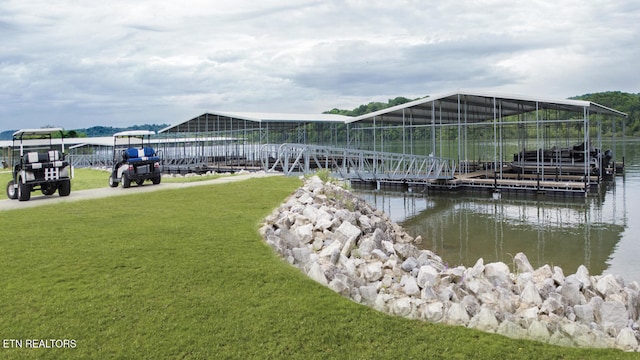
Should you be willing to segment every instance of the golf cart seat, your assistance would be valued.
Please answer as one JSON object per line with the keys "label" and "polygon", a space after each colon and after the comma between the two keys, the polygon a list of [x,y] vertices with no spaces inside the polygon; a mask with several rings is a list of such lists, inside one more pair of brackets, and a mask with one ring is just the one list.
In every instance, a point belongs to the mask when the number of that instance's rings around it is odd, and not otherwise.
{"label": "golf cart seat", "polygon": [[141,148],[129,148],[124,151],[123,158],[127,161],[131,162],[150,161],[159,161],[159,157],[156,154],[154,149],[150,147],[145,147]]}

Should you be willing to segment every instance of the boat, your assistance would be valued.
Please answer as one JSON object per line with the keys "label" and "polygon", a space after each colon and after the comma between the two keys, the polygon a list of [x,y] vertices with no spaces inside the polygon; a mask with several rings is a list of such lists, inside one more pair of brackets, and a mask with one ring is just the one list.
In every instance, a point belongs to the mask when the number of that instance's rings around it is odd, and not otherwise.
{"label": "boat", "polygon": [[523,150],[515,154],[513,160],[510,164],[513,171],[517,173],[539,173],[554,174],[577,175],[600,175],[600,170],[608,166],[612,159],[612,153],[610,149],[603,152],[598,148],[594,148],[587,142],[564,148],[559,148],[555,146],[549,149],[527,150]]}

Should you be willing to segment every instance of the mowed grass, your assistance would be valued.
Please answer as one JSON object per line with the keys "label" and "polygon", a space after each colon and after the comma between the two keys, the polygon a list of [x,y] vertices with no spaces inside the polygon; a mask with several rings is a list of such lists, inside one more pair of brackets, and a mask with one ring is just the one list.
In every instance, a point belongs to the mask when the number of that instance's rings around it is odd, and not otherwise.
{"label": "mowed grass", "polygon": [[[72,183],[72,191],[77,190],[84,190],[104,187],[108,187],[109,171],[86,168],[74,168],[74,175],[71,181]],[[224,176],[234,176],[232,175],[208,175],[184,177],[173,177],[163,176],[162,182],[173,183],[178,183],[202,181],[215,179]],[[6,169],[0,171],[0,184],[4,190],[6,189],[7,183],[12,179],[10,170]],[[148,180],[146,184],[151,184]]]}
{"label": "mowed grass", "polygon": [[[77,190],[83,190],[103,187],[107,187],[108,185],[109,172],[100,170],[85,168],[74,168],[74,175],[71,181],[72,187],[72,191]],[[12,174],[10,170],[6,169],[0,171],[0,184],[5,191],[9,181],[12,180]],[[6,192],[3,196],[6,198]]]}
{"label": "mowed grass", "polygon": [[136,194],[134,188],[128,196],[49,205],[0,213],[0,335],[1,339],[75,339],[76,349],[33,349],[0,347],[0,359],[28,358],[221,359],[554,359],[631,358],[635,355],[611,350],[561,348],[531,341],[513,340],[460,327],[451,327],[389,316],[353,302],[316,283],[278,257],[258,234],[259,222],[301,184],[297,178],[273,177],[222,184]]}

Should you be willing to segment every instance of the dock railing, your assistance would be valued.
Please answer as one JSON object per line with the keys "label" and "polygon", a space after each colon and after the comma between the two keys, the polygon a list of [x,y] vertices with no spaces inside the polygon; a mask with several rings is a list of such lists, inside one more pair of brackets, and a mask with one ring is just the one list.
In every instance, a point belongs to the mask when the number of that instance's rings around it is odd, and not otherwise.
{"label": "dock railing", "polygon": [[454,179],[455,165],[448,159],[430,156],[371,151],[364,150],[300,144],[268,144],[262,146],[261,151],[262,166],[267,171],[281,171],[287,175],[299,173],[307,174],[319,170],[327,170],[344,179],[356,179],[368,181],[382,180],[393,181],[420,180],[443,180]]}

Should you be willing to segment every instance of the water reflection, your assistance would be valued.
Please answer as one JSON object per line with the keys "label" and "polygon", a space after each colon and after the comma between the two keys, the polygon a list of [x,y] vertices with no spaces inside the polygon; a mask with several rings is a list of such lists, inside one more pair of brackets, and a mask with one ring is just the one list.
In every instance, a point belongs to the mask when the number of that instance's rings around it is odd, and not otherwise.
{"label": "water reflection", "polygon": [[459,265],[471,266],[481,257],[486,262],[500,261],[512,266],[512,256],[519,252],[524,252],[534,267],[550,264],[562,267],[566,274],[574,273],[579,265],[584,264],[593,276],[605,273],[620,275],[627,281],[640,281],[640,223],[637,219],[640,213],[640,140],[635,139],[627,142],[623,148],[619,142],[614,148],[619,158],[624,155],[626,168],[624,177],[616,177],[613,183],[597,195],[586,198],[541,198],[504,196],[499,200],[493,200],[490,194],[472,196],[468,194],[425,195],[412,193],[354,190],[376,207],[383,210],[395,221],[403,225],[412,236],[423,236],[422,248],[433,250],[452,266]]}
{"label": "water reflection", "polygon": [[391,216],[394,221],[399,221],[412,236],[421,235],[423,239],[422,248],[432,250],[451,266],[459,265],[472,266],[479,258],[483,258],[485,263],[499,261],[512,265],[513,254],[524,252],[534,267],[550,264],[562,267],[566,274],[573,273],[581,263],[588,267],[591,274],[601,274],[609,267],[608,262],[625,229],[626,219],[624,208],[618,209],[616,189],[614,185],[597,197],[583,198],[504,198],[494,201],[489,194],[472,196],[466,194],[426,195],[406,193],[363,191],[359,192],[365,199]]}

